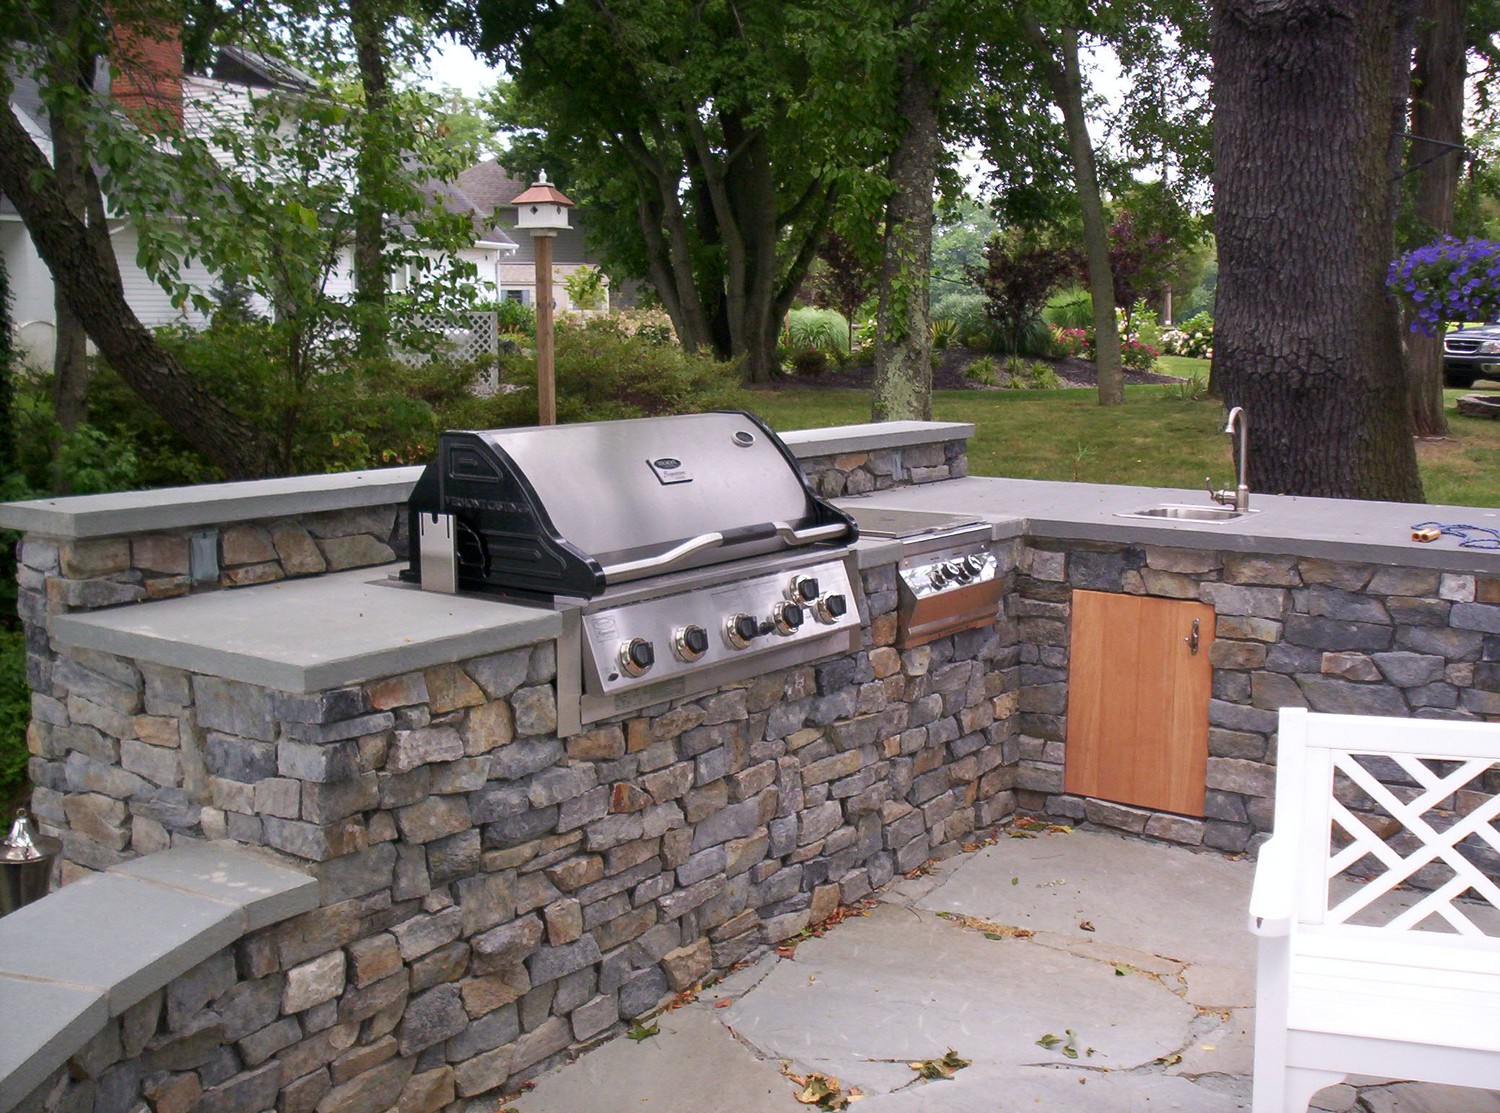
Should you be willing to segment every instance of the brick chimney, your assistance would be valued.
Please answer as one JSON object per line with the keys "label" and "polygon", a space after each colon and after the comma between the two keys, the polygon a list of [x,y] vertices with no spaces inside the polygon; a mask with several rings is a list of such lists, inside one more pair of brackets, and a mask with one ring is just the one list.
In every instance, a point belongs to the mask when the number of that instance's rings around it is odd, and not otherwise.
{"label": "brick chimney", "polygon": [[180,126],[183,114],[182,78],[183,69],[180,27],[167,24],[148,26],[118,22],[113,27],[111,57],[111,96],[143,128],[154,129],[160,125],[162,113],[166,113]]}

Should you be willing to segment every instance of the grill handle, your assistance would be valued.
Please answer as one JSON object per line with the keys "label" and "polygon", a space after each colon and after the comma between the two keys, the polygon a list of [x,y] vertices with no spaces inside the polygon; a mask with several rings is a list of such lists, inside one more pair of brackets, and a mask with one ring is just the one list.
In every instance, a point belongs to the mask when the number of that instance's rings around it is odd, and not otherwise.
{"label": "grill handle", "polygon": [[665,571],[705,549],[777,537],[789,546],[801,546],[824,540],[841,538],[847,535],[849,527],[842,522],[810,527],[799,530],[784,522],[772,522],[758,525],[702,534],[689,539],[669,550],[654,556],[605,566],[603,571],[606,578],[615,581]]}

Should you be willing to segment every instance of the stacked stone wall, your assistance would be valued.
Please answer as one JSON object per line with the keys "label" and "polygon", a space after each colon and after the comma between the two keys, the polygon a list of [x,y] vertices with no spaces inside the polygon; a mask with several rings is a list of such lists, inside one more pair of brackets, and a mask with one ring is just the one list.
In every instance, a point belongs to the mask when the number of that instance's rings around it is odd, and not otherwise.
{"label": "stacked stone wall", "polygon": [[[1025,809],[1229,852],[1244,851],[1266,838],[1273,825],[1277,709],[1296,705],[1322,712],[1500,721],[1500,578],[1304,558],[1186,549],[1037,541],[1023,551],[1013,604],[1021,650],[1018,801]],[[1064,783],[1071,592],[1078,589],[1201,601],[1216,611],[1205,816],[1180,816],[1066,794]]]}
{"label": "stacked stone wall", "polygon": [[857,495],[903,486],[923,484],[967,476],[967,440],[952,440],[945,442],[804,458],[799,461],[804,474],[817,492],[827,498]]}
{"label": "stacked stone wall", "polygon": [[[78,1077],[134,1079],[155,1110],[190,1107],[153,1094],[189,1095],[207,1109],[323,1113],[396,1107],[421,1111],[515,1085],[707,977],[725,971],[932,858],[945,857],[1013,812],[1019,650],[1009,621],[898,651],[895,568],[864,573],[869,620],[859,652],[771,674],[700,698],[661,705],[565,739],[557,737],[555,651],[549,643],[312,695],[296,695],[84,650],[65,650],[49,662],[50,686],[36,695],[31,768],[36,816],[63,839],[68,877],[189,840],[222,839],[274,849],[319,879],[322,906],[249,938],[200,977],[198,1029],[182,1030],[186,1007],[156,1014],[159,1038],[201,1042],[205,1058],[136,1056]],[[124,1081],[95,1089],[93,1109],[123,1109],[98,1095],[123,1093]],[[1007,581],[1014,573],[1015,545],[999,554]]]}

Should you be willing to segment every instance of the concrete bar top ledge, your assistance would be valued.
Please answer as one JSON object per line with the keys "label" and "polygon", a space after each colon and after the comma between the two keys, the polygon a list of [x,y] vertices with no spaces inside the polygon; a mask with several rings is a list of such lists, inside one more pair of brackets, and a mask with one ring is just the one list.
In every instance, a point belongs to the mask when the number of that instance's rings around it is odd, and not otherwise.
{"label": "concrete bar top ledge", "polygon": [[[78,614],[52,616],[48,629],[59,642],[297,693],[313,692],[556,638],[562,625],[555,611],[480,597],[433,594],[393,580],[399,566],[390,565]],[[1202,491],[989,478],[963,478],[837,501],[841,503],[972,515],[989,522],[994,539],[1070,540],[1220,550],[1435,569],[1460,574],[1500,575],[1500,551],[1459,548],[1451,536],[1426,545],[1409,539],[1412,525],[1425,521],[1500,527],[1498,509],[1252,495],[1253,514],[1228,522],[1155,521],[1118,515],[1158,504],[1210,505]],[[867,568],[895,562],[902,552],[899,543],[874,538],[858,542],[859,564]]]}
{"label": "concrete bar top ledge", "polygon": [[318,907],[317,881],[243,847],[205,843],[178,847],[132,861],[75,882],[0,919],[0,1110],[12,1108],[86,1045],[106,1023],[248,933]]}

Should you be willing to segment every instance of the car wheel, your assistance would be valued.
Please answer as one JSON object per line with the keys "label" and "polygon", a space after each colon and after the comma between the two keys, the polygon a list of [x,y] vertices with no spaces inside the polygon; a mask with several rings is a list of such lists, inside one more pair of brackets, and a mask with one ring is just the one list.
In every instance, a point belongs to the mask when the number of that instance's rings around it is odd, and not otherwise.
{"label": "car wheel", "polygon": [[1445,370],[1445,382],[1448,387],[1454,389],[1467,389],[1472,388],[1477,378],[1475,374],[1463,371]]}

